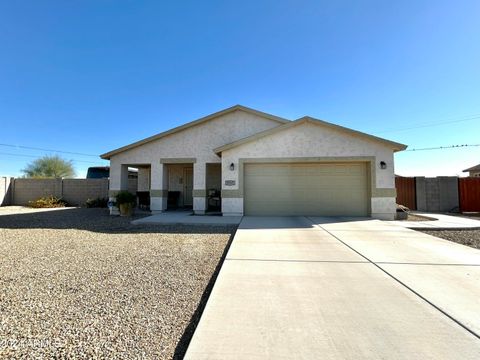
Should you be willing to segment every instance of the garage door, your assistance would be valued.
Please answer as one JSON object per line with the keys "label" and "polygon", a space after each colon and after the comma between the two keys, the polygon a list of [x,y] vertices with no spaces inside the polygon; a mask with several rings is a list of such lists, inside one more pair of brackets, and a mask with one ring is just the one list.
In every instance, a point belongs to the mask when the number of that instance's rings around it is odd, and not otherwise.
{"label": "garage door", "polygon": [[300,163],[265,164],[257,163],[253,164],[245,164],[244,173],[244,211],[246,215],[287,216],[295,215],[340,216],[367,216],[369,211],[368,201],[367,172],[367,167],[365,163],[336,163],[322,164]]}

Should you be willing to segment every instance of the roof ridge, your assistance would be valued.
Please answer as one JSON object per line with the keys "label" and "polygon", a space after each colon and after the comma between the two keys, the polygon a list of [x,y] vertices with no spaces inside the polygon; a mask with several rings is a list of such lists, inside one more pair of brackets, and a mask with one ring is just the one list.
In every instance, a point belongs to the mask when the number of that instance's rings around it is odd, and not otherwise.
{"label": "roof ridge", "polygon": [[288,123],[291,121],[284,118],[238,104],[232,106],[197,119],[175,127],[171,129],[140,140],[119,148],[110,151],[99,156],[104,159],[110,159],[111,156],[159,139],[164,137],[184,130],[191,127],[199,125],[218,117],[235,111],[242,111],[276,121],[282,124]]}
{"label": "roof ridge", "polygon": [[480,164],[476,164],[478,165],[475,165],[464,170],[461,172],[466,172],[480,170]]}
{"label": "roof ridge", "polygon": [[306,115],[288,123],[254,134],[250,136],[233,142],[214,149],[215,153],[219,154],[223,151],[263,137],[298,125],[305,122],[310,122],[315,124],[325,126],[340,131],[346,132],[353,135],[367,138],[373,141],[380,142],[392,147],[394,151],[401,151],[406,149],[407,145],[399,143],[362,132],[342,126],[312,117]]}

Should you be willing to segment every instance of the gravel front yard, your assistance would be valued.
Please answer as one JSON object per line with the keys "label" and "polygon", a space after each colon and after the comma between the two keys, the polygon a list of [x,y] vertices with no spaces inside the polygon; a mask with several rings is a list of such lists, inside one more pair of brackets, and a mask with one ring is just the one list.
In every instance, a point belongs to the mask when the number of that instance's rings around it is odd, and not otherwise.
{"label": "gravel front yard", "polygon": [[105,209],[75,209],[39,211],[0,208],[0,357],[17,358],[82,358],[161,359],[182,358],[205,303],[215,275],[235,227],[227,226],[131,226],[128,219],[108,216]]}
{"label": "gravel front yard", "polygon": [[465,245],[475,248],[480,249],[480,230],[420,230],[421,232],[444,239],[459,243]]}

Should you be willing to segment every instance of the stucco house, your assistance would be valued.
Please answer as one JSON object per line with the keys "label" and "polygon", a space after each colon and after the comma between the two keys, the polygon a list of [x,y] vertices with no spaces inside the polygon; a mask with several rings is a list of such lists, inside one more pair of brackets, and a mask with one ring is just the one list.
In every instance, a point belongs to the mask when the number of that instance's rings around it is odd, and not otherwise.
{"label": "stucco house", "polygon": [[467,169],[463,170],[463,172],[467,172],[469,173],[469,177],[480,177],[480,164],[476,165]]}
{"label": "stucco house", "polygon": [[150,192],[150,208],[153,213],[168,210],[170,193],[176,192],[178,198],[176,206],[193,208],[194,214],[204,214],[208,209],[210,194],[215,193],[221,197],[221,212],[224,216],[235,215],[269,215],[274,216],[301,215],[334,216],[370,216],[381,219],[393,219],[396,212],[394,172],[394,152],[406,149],[404,145],[306,116],[293,121],[238,105],[101,155],[103,159],[110,159],[110,195],[112,199],[117,191],[128,188],[128,167],[138,168],[138,190]]}

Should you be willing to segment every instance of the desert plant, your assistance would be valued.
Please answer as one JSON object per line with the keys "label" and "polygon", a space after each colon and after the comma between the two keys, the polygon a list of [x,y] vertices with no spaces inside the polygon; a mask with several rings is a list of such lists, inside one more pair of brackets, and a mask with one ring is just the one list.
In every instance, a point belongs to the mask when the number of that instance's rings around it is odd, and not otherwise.
{"label": "desert plant", "polygon": [[117,206],[123,204],[135,204],[136,200],[136,196],[133,194],[125,190],[122,190],[117,193],[115,197],[115,201],[117,205]]}
{"label": "desert plant", "polygon": [[115,202],[116,206],[118,206],[120,213],[121,216],[131,216],[133,213],[133,209],[136,202],[136,196],[133,194],[127,191],[119,191],[115,197]]}
{"label": "desert plant", "polygon": [[99,197],[95,199],[87,199],[85,206],[88,208],[106,208],[108,204],[109,199],[107,198],[101,198]]}
{"label": "desert plant", "polygon": [[33,201],[28,201],[28,206],[34,208],[55,208],[64,207],[68,204],[60,198],[58,198],[54,196],[46,196],[48,197],[43,197]]}
{"label": "desert plant", "polygon": [[73,177],[75,176],[75,172],[71,161],[64,160],[64,159],[57,155],[52,156],[46,156],[36,159],[32,163],[28,164],[26,168],[22,170],[26,177],[33,178],[56,178]]}

